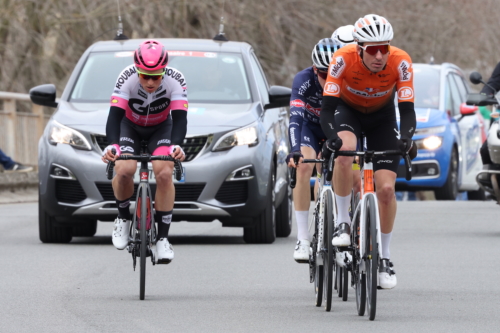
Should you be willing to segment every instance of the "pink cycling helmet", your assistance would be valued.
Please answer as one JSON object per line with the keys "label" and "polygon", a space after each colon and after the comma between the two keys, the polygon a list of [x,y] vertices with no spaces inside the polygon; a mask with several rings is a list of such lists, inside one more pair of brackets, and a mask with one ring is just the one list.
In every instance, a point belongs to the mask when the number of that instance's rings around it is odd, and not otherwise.
{"label": "pink cycling helmet", "polygon": [[139,48],[135,51],[134,56],[134,62],[136,67],[142,69],[151,71],[166,68],[168,61],[168,53],[164,46],[159,42],[155,40],[147,40],[140,44]]}

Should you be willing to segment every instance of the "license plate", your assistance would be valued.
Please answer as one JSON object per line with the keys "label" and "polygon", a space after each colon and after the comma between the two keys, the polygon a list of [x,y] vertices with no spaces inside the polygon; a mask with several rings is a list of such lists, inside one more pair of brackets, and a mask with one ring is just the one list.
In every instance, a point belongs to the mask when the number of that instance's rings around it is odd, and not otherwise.
{"label": "license plate", "polygon": [[[154,184],[156,181],[154,173],[152,169],[152,165],[148,165],[149,173],[149,182]],[[185,181],[185,167],[183,167],[182,176],[181,175],[181,180],[177,181],[175,178],[175,176],[173,173],[172,178],[174,183],[184,183]],[[134,175],[134,181],[135,183],[139,183],[140,181],[140,163]]]}

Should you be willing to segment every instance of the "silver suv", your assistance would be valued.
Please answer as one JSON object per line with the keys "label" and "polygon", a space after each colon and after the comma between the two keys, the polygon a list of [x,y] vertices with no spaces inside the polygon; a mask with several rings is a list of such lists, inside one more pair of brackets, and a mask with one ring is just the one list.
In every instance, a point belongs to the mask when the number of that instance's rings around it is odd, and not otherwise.
{"label": "silver suv", "polygon": [[[288,183],[288,170],[284,160],[289,150],[287,137],[289,100],[291,88],[269,85],[251,45],[247,43],[192,39],[159,39],[169,50],[169,66],[180,70],[186,78],[189,104],[187,136],[182,146],[187,155],[183,179],[175,183],[176,193],[173,218],[177,221],[208,221],[219,220],[223,226],[244,227],[244,241],[251,243],[272,243],[276,237],[287,237],[291,231],[291,193]],[[97,42],[87,49],[74,69],[60,99],[57,103],[55,85],[47,84],[31,88],[30,95],[34,103],[57,108],[47,125],[39,144],[39,234],[42,242],[69,242],[73,236],[94,236],[98,221],[111,221],[118,215],[111,184],[105,175],[105,165],[100,158],[102,149],[107,146],[105,126],[109,110],[109,100],[118,75],[122,69],[133,62],[133,52],[143,40]]]}

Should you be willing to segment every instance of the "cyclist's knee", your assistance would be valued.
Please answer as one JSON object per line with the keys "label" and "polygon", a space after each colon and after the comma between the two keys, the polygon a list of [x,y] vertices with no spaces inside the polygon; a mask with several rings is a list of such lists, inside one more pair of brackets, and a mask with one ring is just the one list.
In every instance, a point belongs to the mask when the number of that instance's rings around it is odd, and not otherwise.
{"label": "cyclist's knee", "polygon": [[310,163],[302,163],[298,169],[297,170],[297,175],[298,179],[302,179],[305,178],[309,179],[311,176],[314,165]]}
{"label": "cyclist's knee", "polygon": [[376,190],[378,200],[383,204],[388,204],[394,200],[395,200],[395,192],[394,185],[390,183],[384,183],[377,187]]}
{"label": "cyclist's knee", "polygon": [[171,184],[172,182],[172,169],[170,169],[170,170],[166,168],[162,170],[157,174],[155,174],[155,178],[156,180],[157,186],[167,186]]}
{"label": "cyclist's knee", "polygon": [[352,169],[353,157],[349,156],[338,156],[335,161],[335,165],[338,166],[343,169],[347,169],[351,170]]}

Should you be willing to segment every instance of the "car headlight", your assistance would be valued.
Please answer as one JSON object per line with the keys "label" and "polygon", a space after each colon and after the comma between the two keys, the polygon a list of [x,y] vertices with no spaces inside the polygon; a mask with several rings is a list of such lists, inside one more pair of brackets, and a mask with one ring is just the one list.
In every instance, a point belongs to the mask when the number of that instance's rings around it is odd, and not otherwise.
{"label": "car headlight", "polygon": [[230,149],[235,146],[247,145],[250,146],[255,146],[258,142],[257,128],[256,125],[252,125],[230,132],[221,137],[217,142],[212,150],[217,151]]}
{"label": "car headlight", "polygon": [[58,143],[64,144],[68,144],[77,149],[91,150],[91,147],[87,139],[79,132],[61,124],[56,121],[53,121],[49,130],[49,142],[54,145]]}
{"label": "car headlight", "polygon": [[416,140],[415,141],[416,144],[418,149],[421,149],[434,150],[438,148],[442,145],[443,139],[442,137],[435,136],[431,136],[424,139]]}

